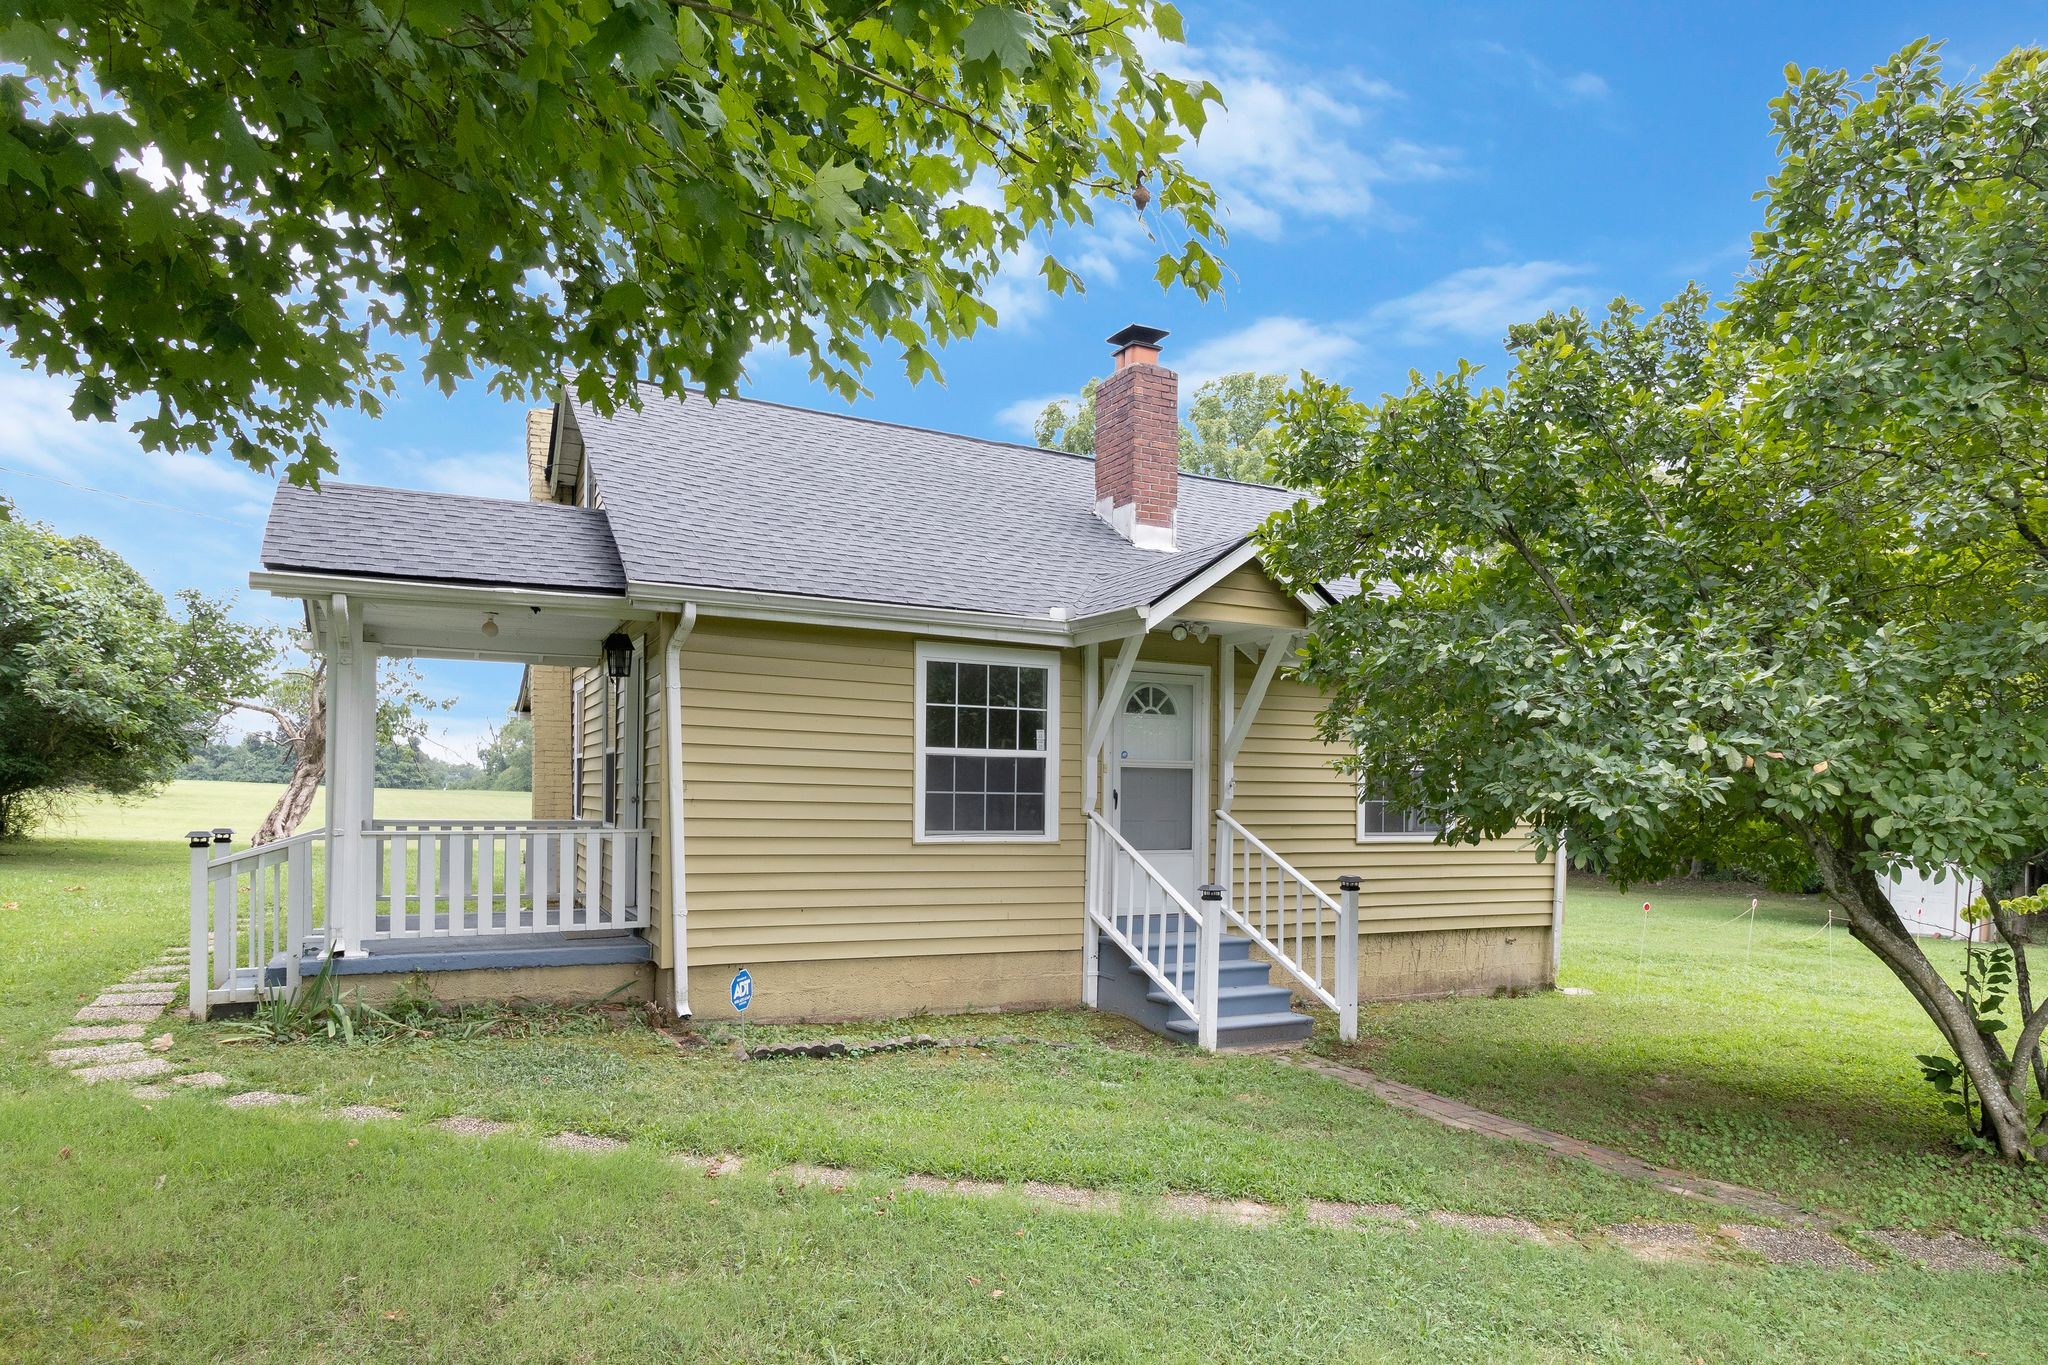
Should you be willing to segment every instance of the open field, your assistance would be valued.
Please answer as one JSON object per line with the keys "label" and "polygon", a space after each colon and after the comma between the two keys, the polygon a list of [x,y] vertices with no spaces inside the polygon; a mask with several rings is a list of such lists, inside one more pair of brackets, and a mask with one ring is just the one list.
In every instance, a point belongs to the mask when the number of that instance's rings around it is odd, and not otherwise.
{"label": "open field", "polygon": [[[79,802],[39,833],[49,839],[160,840],[181,843],[189,829],[223,826],[236,830],[238,844],[245,843],[282,791],[272,784],[181,780],[168,784],[160,793],[131,802],[101,798]],[[374,809],[380,818],[431,819],[473,818],[522,819],[531,815],[530,792],[379,789],[374,794]],[[317,793],[308,824],[320,821],[326,795],[324,786]]]}
{"label": "open field", "polygon": [[[744,1064],[718,1044],[684,1051],[626,1020],[571,1012],[515,1017],[483,1038],[442,1031],[374,1045],[236,1043],[233,1023],[168,1023],[179,1061],[333,1104],[382,1102],[408,1118],[363,1127],[312,1112],[224,1110],[197,1094],[140,1103],[115,1085],[87,1089],[43,1064],[40,1050],[84,998],[182,938],[184,858],[176,840],[45,840],[0,849],[0,1167],[10,1235],[0,1239],[0,1335],[14,1358],[414,1359],[423,1356],[582,1360],[642,1355],[762,1359],[1364,1359],[2033,1359],[2048,1323],[2042,1253],[2008,1240],[2029,1270],[1940,1276],[1881,1257],[1871,1273],[1725,1263],[1650,1265],[1601,1248],[1532,1246],[1429,1225],[1333,1231],[1295,1216],[1259,1229],[1173,1218],[1152,1197],[1166,1189],[1254,1195],[1297,1208],[1312,1196],[1527,1216],[1567,1229],[1598,1220],[1711,1218],[1721,1212],[1512,1144],[1447,1131],[1268,1057],[1203,1058],[1082,1013],[915,1022],[923,1032],[1025,1035],[1045,1042],[834,1061]],[[1912,1017],[1854,968],[1851,944],[1797,946],[1808,905],[1773,906],[1745,978],[1715,945],[1710,891],[1633,984],[1636,921],[1582,888],[1572,898],[1567,976],[1595,996],[1443,1002],[1373,1010],[1369,1047],[1376,1065],[1571,1131],[1752,1183],[1782,1173],[1779,1194],[1830,1201],[1875,1225],[2009,1227],[2043,1210],[2035,1176],[1988,1169],[1956,1175],[1892,1044],[1912,1041]],[[1007,1197],[965,1200],[892,1188],[889,1175],[909,1172],[1076,1183],[1125,1191],[1122,1213],[1047,1210]],[[789,1160],[875,1171],[840,1193],[790,1185],[765,1172]],[[419,1122],[454,1112],[515,1121],[525,1137],[465,1140]],[[662,1159],[668,1151],[743,1152],[748,1169],[718,1182]],[[632,1139],[610,1155],[565,1154],[533,1140],[563,1127]],[[1819,1134],[1853,1119],[1843,1134],[1874,1145],[1820,1162]],[[1805,1029],[1807,1013],[1840,997],[1836,1028]],[[1709,1106],[1717,1093],[1740,1101],[1722,1130]],[[753,1029],[753,1041],[829,1031]]]}
{"label": "open field", "polygon": [[[1937,1034],[1890,973],[1840,927],[1826,932],[1823,898],[1762,895],[1754,926],[1742,916],[1755,889],[1730,884],[1640,888],[1623,895],[1600,883],[1574,882],[1568,903],[1563,983],[1593,994],[1440,1001],[1367,1009],[1357,1049],[1323,1048],[1386,1074],[1536,1124],[1709,1176],[1792,1194],[1882,1225],[1988,1232],[2048,1220],[2048,1171],[2019,1172],[1955,1152],[1955,1127],[1912,1059],[1940,1047]],[[1961,977],[1962,944],[1921,940],[1950,980]]]}

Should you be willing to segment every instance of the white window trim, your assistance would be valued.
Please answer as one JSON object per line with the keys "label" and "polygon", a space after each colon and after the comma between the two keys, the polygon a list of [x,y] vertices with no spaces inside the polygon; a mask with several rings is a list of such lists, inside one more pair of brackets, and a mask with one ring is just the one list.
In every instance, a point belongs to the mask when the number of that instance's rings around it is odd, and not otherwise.
{"label": "white window trim", "polygon": [[583,711],[584,679],[579,671],[571,677],[570,758],[571,819],[581,819],[583,814],[583,780],[585,766],[582,741],[583,735]]}
{"label": "white window trim", "polygon": [[[1059,757],[1062,741],[1060,708],[1062,656],[1058,651],[1008,648],[922,640],[916,645],[913,723],[913,788],[914,844],[1009,843],[1057,843],[1059,839]],[[1044,833],[927,832],[925,826],[927,662],[931,661],[1000,663],[1046,669],[1048,675],[1046,736],[1046,827]],[[1017,751],[1019,755],[1039,756],[1038,751]]]}
{"label": "white window trim", "polygon": [[1438,841],[1439,831],[1400,832],[1369,832],[1365,827],[1363,808],[1368,799],[1360,785],[1355,805],[1355,843],[1363,845],[1398,844],[1430,844]]}

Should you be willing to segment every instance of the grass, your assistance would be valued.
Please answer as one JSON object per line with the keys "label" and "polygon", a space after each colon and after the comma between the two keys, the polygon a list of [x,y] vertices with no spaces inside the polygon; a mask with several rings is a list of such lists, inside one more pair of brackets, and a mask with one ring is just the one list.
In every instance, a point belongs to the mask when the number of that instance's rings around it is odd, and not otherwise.
{"label": "grass", "polygon": [[[1289,1358],[1589,1359],[2032,1357],[2048,1319],[2038,1274],[1941,1276],[1894,1264],[1869,1275],[1728,1265],[1645,1265],[1613,1252],[1540,1249],[1433,1227],[1333,1233],[1294,1219],[1260,1230],[1168,1219],[1144,1196],[1165,1187],[1293,1201],[1313,1195],[1591,1222],[1709,1212],[1514,1146],[1446,1132],[1268,1058],[1200,1058],[1079,1013],[915,1022],[923,1032],[1028,1035],[1054,1042],[825,1062],[740,1063],[718,1044],[683,1053],[647,1031],[589,1012],[502,1016],[500,1033],[460,1043],[432,1036],[374,1047],[223,1045],[226,1029],[173,1023],[177,1058],[335,1103],[376,1101],[407,1110],[408,1122],[354,1127],[311,1112],[229,1112],[184,1093],[146,1107],[111,1086],[87,1090],[43,1067],[39,1050],[84,997],[182,937],[184,861],[176,844],[70,840],[0,849],[0,974],[0,1335],[11,1358],[602,1359],[642,1354],[763,1360]],[[1677,970],[1633,1007],[1610,978],[1634,962],[1627,921],[1576,896],[1568,976],[1601,992],[1592,997],[1450,1002],[1374,1012],[1375,1062],[1412,1065],[1434,1018],[1482,1078],[1487,1031],[1541,1057],[1577,1046],[1565,1025],[1606,1018],[1608,1071],[1626,1081],[1640,1069],[1629,1039],[1684,999],[1698,1010],[1708,972]],[[1124,1214],[1084,1214],[900,1192],[862,1181],[843,1193],[781,1187],[765,1170],[781,1160],[1113,1186],[1136,1196]],[[528,1139],[460,1140],[410,1121],[456,1111],[519,1120],[533,1136],[568,1127],[635,1138],[628,1151],[598,1158],[553,1152]],[[712,1182],[659,1158],[666,1147],[752,1153],[747,1174]],[[1764,994],[1780,1006],[1812,990],[1803,974]],[[1724,1084],[1722,1054],[1705,1047],[1701,1083]],[[1918,1102],[1904,1087],[1879,1091],[1873,1109]],[[1768,1065],[1788,1078],[1802,1069],[1795,1047]],[[1903,1173],[1879,1163],[1861,1177],[1872,1188]],[[1853,1047],[1806,1045],[1823,1067]],[[1974,1199],[2013,1201],[1999,1186],[1970,1184]]]}
{"label": "grass", "polygon": [[[1941,1048],[1936,1033],[1888,970],[1838,927],[1824,933],[1825,907],[1819,898],[1762,896],[1753,929],[1743,918],[1752,889],[1711,885],[1641,888],[1630,894],[1574,883],[1568,906],[1563,984],[1593,993],[1516,999],[1462,999],[1367,1009],[1356,1050],[1323,1044],[1384,1074],[1662,1163],[1799,1197],[1875,1225],[1988,1233],[2048,1221],[2048,1170],[2016,1170],[1956,1152],[1954,1120],[1943,1114],[1912,1058]],[[1944,974],[1959,980],[1963,948],[1954,942],[1922,941]]]}
{"label": "grass", "polygon": [[[182,843],[184,835],[193,828],[223,826],[236,830],[238,843],[245,843],[283,790],[268,783],[198,781],[174,781],[154,795],[132,800],[92,797],[69,806],[40,833],[47,839],[142,840]],[[530,792],[379,789],[374,794],[374,810],[380,819],[522,819],[531,816]],[[324,807],[324,786],[316,794],[312,810],[316,820]]]}

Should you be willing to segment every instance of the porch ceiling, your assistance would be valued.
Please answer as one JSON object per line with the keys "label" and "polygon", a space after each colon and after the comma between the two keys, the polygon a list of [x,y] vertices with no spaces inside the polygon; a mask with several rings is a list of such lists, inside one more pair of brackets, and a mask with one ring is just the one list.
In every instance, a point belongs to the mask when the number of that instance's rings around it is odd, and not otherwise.
{"label": "porch ceiling", "polygon": [[[378,655],[470,659],[573,666],[598,663],[605,636],[631,623],[653,620],[659,607],[613,595],[284,573],[252,574],[252,587],[304,601],[316,647],[330,654],[337,634],[352,627]],[[493,634],[484,632],[487,620],[496,626]]]}
{"label": "porch ceiling", "polygon": [[[472,659],[498,659],[539,664],[588,665],[600,661],[602,640],[629,619],[622,602],[600,611],[524,606],[505,608],[481,602],[469,605],[359,600],[365,642],[384,655]],[[496,624],[496,635],[483,633],[487,620]]]}

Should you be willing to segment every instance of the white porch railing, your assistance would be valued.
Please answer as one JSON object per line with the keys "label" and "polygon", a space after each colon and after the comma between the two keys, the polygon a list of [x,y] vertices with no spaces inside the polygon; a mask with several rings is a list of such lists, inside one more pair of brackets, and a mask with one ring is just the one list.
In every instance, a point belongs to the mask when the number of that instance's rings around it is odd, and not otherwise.
{"label": "white porch railing", "polygon": [[[202,1020],[215,1004],[263,1000],[280,990],[294,995],[301,985],[301,956],[322,926],[314,893],[313,849],[325,831],[314,831],[239,852],[231,852],[231,830],[194,831],[188,838],[190,853],[190,948],[189,1009]],[[281,959],[281,978],[271,981],[272,959]]]}
{"label": "white porch railing", "polygon": [[1338,1016],[1340,1039],[1351,1042],[1356,1039],[1358,968],[1357,878],[1343,879],[1343,901],[1333,899],[1225,811],[1216,811],[1216,859],[1226,893],[1222,904],[1226,915],[1268,958]]}
{"label": "white porch railing", "polygon": [[479,937],[532,932],[587,933],[635,930],[648,924],[645,889],[650,885],[650,842],[647,830],[613,828],[599,821],[392,821],[373,821],[364,834],[374,872],[373,904],[355,933],[359,942],[460,936]]}
{"label": "white porch railing", "polygon": [[1097,812],[1089,811],[1085,885],[1086,913],[1095,928],[1115,942],[1158,988],[1195,1023],[1198,1043],[1204,1050],[1216,1050],[1221,928],[1221,915],[1214,903],[1206,901],[1198,911]]}

